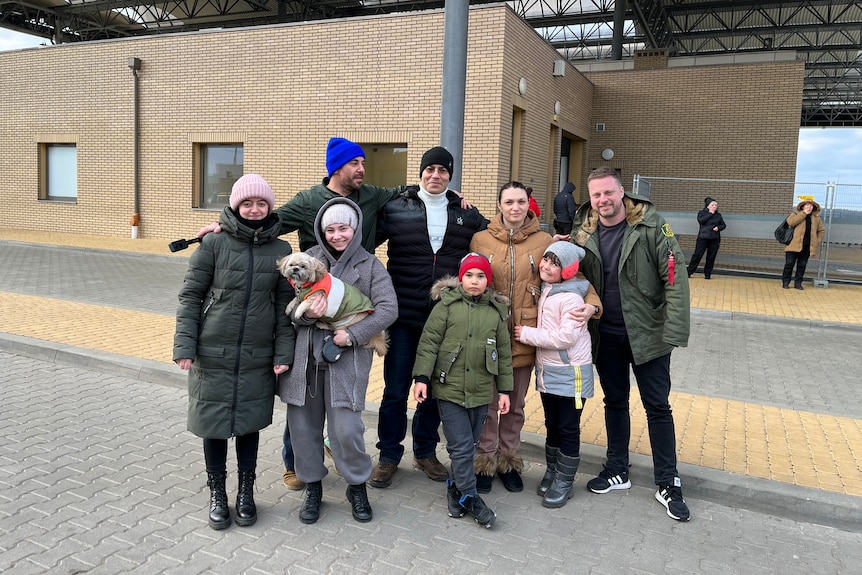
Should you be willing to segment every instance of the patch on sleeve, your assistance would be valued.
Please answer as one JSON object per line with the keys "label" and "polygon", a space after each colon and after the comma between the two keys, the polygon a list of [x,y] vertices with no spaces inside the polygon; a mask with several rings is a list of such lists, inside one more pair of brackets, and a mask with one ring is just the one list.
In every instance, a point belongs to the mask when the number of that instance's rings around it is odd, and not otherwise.
{"label": "patch on sleeve", "polygon": [[661,226],[661,230],[663,234],[667,237],[674,237],[674,234],[669,224],[666,223]]}

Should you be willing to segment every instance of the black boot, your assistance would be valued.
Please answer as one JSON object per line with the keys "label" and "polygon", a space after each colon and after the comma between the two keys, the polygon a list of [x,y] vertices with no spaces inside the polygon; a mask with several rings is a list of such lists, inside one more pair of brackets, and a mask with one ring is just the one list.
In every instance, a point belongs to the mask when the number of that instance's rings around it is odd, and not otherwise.
{"label": "black boot", "polygon": [[557,469],[555,477],[542,502],[543,506],[549,508],[559,508],[565,505],[569,499],[573,496],[573,484],[575,475],[579,465],[580,458],[566,455],[562,452],[558,452],[557,463]]}
{"label": "black boot", "polygon": [[225,486],[226,478],[226,473],[214,474],[208,473],[208,480],[207,484],[210,489],[210,507],[208,521],[210,527],[215,530],[220,530],[229,527],[231,523],[231,518],[228,505],[228,500]]}
{"label": "black boot", "polygon": [[257,518],[256,506],[253,498],[254,482],[256,477],[254,471],[247,471],[239,470],[238,491],[236,501],[236,521],[239,526],[251,526],[256,522]]}
{"label": "black boot", "polygon": [[447,479],[447,500],[448,514],[450,517],[457,518],[463,517],[465,510],[460,504],[461,494],[460,490],[456,486],[454,480],[450,479]]}
{"label": "black boot", "polygon": [[321,503],[322,503],[322,483],[319,481],[306,484],[306,496],[300,511],[299,517],[301,522],[307,524],[313,524],[319,519]]}
{"label": "black boot", "polygon": [[373,516],[371,507],[367,497],[366,484],[363,483],[358,485],[348,485],[346,496],[352,507],[352,513],[355,520],[359,522],[364,523],[371,521]]}
{"label": "black boot", "polygon": [[552,447],[546,444],[545,446],[546,462],[546,470],[538,488],[537,489],[537,494],[543,497],[551,485],[555,476],[558,452],[559,448],[557,447]]}
{"label": "black boot", "polygon": [[795,281],[794,284],[794,288],[798,290],[803,290],[802,282],[800,281]]}

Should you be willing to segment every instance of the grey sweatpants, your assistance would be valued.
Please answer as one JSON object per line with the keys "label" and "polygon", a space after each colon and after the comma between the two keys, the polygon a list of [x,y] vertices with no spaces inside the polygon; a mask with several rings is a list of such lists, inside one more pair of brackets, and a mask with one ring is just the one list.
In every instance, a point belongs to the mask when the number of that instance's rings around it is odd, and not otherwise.
{"label": "grey sweatpants", "polygon": [[364,425],[361,412],[342,407],[332,407],[328,371],[321,370],[316,373],[316,381],[307,386],[304,406],[288,405],[288,421],[295,461],[295,470],[299,480],[308,483],[319,481],[328,474],[328,470],[324,463],[324,422],[326,422],[333,457],[338,470],[349,485],[358,485],[367,481],[372,471],[371,457],[365,452]]}

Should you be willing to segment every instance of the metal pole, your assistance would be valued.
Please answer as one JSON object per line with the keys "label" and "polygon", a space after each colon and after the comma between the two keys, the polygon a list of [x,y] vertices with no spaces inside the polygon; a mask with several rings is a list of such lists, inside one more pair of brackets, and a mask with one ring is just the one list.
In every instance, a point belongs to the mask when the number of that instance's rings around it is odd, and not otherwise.
{"label": "metal pole", "polygon": [[611,60],[622,60],[622,46],[623,42],[625,21],[626,0],[616,0],[614,8],[612,44],[612,49]]}
{"label": "metal pole", "polygon": [[454,171],[450,183],[451,189],[460,190],[463,161],[463,149],[466,79],[468,22],[469,16],[469,0],[445,0],[444,15],[444,42],[441,107],[440,144],[452,154],[458,167]]}
{"label": "metal pole", "polygon": [[826,220],[825,223],[826,230],[825,247],[821,248],[817,276],[813,283],[815,287],[828,288],[827,270],[828,264],[831,229],[831,223],[834,207],[836,188],[836,183],[828,182],[826,188],[826,196],[824,205],[821,213],[821,217]]}
{"label": "metal pole", "polygon": [[131,229],[131,238],[135,240],[138,236],[140,217],[139,155],[139,79],[138,72],[141,68],[142,64],[141,60],[134,57],[128,58],[128,67],[132,70],[134,87],[133,106],[133,148],[134,210],[130,221]]}

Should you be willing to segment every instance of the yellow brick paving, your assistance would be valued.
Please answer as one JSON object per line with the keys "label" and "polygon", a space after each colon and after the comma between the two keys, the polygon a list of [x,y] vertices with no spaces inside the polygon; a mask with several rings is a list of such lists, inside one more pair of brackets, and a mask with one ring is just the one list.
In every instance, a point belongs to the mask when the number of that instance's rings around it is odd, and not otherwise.
{"label": "yellow brick paving", "polygon": [[[679,460],[690,464],[824,490],[862,496],[862,421],[846,418],[674,392],[670,394],[677,428]],[[171,364],[173,317],[19,294],[0,292],[0,332]],[[782,290],[778,281],[737,277],[715,276],[709,282],[695,276],[690,283],[692,308],[801,319],[820,322],[862,324],[862,292],[856,287],[831,284],[828,289]],[[0,229],[0,240],[95,248],[167,255],[166,239],[133,239]],[[587,444],[606,445],[599,388],[595,398],[587,402],[582,419],[582,440]],[[645,416],[636,393],[632,395],[632,451],[648,455],[650,451]],[[543,413],[538,395],[532,390],[527,400],[525,431],[543,434]],[[382,398],[382,360],[374,361],[367,399],[378,404]],[[190,252],[185,251],[174,255],[185,258]]]}

